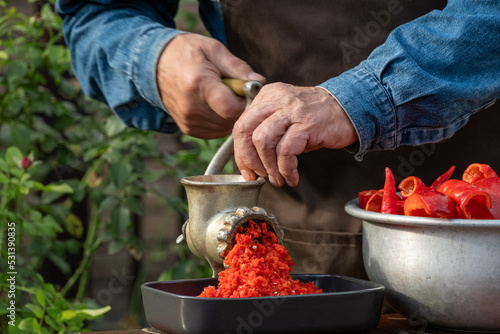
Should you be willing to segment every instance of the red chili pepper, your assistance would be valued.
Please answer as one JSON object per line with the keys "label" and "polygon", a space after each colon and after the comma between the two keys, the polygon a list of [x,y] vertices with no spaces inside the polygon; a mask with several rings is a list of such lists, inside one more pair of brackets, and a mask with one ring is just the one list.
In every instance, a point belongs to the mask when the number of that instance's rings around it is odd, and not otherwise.
{"label": "red chili pepper", "polygon": [[377,212],[381,212],[383,193],[383,189],[379,189],[376,193],[372,195],[366,204],[365,210],[370,211]]}
{"label": "red chili pepper", "polygon": [[406,198],[410,196],[415,193],[423,193],[427,191],[428,189],[425,185],[423,181],[419,178],[415,176],[409,176],[400,182],[398,186],[398,190],[400,190],[400,193],[401,197]]}
{"label": "red chili pepper", "polygon": [[436,191],[439,187],[443,183],[449,179],[455,170],[455,166],[453,164],[446,172],[441,175],[433,182],[429,188],[430,188],[430,190]]}
{"label": "red chili pepper", "polygon": [[493,219],[492,213],[489,211],[492,206],[492,201],[490,196],[487,192],[483,191],[476,186],[468,183],[462,180],[450,179],[452,180],[445,181],[438,189],[438,191],[446,195],[452,199],[455,205],[459,206],[465,219]]}
{"label": "red chili pepper", "polygon": [[381,207],[381,212],[389,214],[398,214],[396,189],[395,180],[392,172],[387,166],[385,169],[385,181],[384,185],[382,202]]}
{"label": "red chili pepper", "polygon": [[490,212],[492,215],[492,219],[500,219],[500,177],[488,177],[475,182],[474,181],[474,186],[481,190],[486,192],[490,195],[491,199],[491,207]]}
{"label": "red chili pepper", "polygon": [[359,204],[360,208],[365,209],[366,209],[366,205],[371,196],[377,192],[377,190],[367,190],[359,192],[358,197]]}
{"label": "red chili pepper", "polygon": [[467,182],[470,183],[474,183],[482,179],[493,177],[498,177],[494,170],[488,165],[486,164],[472,163],[474,164],[469,165],[465,171],[464,172],[462,178],[462,180]]}
{"label": "red chili pepper", "polygon": [[432,217],[437,218],[458,218],[456,206],[450,198],[444,194],[439,192],[429,190],[429,191],[422,193],[415,193],[405,199],[404,206],[404,214],[408,216]]}

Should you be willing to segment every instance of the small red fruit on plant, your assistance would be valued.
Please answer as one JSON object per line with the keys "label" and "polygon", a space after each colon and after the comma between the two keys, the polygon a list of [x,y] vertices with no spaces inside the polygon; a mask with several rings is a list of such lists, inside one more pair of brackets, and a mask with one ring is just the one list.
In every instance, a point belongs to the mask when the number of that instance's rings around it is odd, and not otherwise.
{"label": "small red fruit on plant", "polygon": [[25,169],[29,168],[32,164],[32,160],[28,157],[23,157],[21,160],[21,167]]}

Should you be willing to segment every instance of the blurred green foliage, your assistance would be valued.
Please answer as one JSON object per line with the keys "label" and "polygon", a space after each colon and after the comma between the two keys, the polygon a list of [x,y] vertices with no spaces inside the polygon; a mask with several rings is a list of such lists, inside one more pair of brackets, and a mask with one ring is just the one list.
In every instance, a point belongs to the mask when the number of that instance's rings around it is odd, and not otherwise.
{"label": "blurred green foliage", "polygon": [[[106,245],[109,255],[127,249],[134,258],[139,259],[145,246],[135,230],[134,218],[144,216],[142,200],[149,193],[155,193],[180,215],[186,216],[186,204],[180,195],[168,195],[155,184],[161,178],[167,176],[180,180],[184,175],[201,175],[222,140],[203,140],[182,136],[182,142],[186,148],[172,154],[159,151],[157,134],[125,127],[107,106],[85,97],[72,73],[69,53],[62,38],[62,21],[53,11],[54,1],[28,1],[36,4],[39,9],[33,16],[24,14],[0,0],[0,233],[1,237],[0,280],[0,327],[11,333],[58,333],[84,331],[90,328],[92,320],[108,311],[109,307],[99,308],[87,293],[90,262],[94,251],[101,245]],[[211,274],[208,264],[192,256],[185,244],[168,247],[170,251],[178,254],[179,262],[162,274],[162,279],[205,277]],[[39,272],[48,264],[57,268],[66,280],[61,286],[48,282]],[[14,257],[9,256],[8,237],[9,223],[15,223]],[[181,18],[194,30],[198,22],[194,14],[180,11]],[[15,326],[8,325],[8,306],[13,299],[16,307]],[[16,294],[9,296],[9,272],[15,272]],[[158,168],[149,168],[145,161],[156,161]],[[83,217],[77,213],[81,206],[88,213]],[[25,165],[27,157],[33,163],[29,166]],[[78,257],[77,263],[69,260]]]}

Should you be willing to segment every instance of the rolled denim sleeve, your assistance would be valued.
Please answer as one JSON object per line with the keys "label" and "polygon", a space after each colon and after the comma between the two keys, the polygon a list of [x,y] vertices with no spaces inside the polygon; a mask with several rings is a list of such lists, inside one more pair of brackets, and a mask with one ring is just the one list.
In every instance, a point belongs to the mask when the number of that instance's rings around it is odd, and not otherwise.
{"label": "rolled denim sleeve", "polygon": [[[160,55],[170,40],[183,32],[175,29],[174,18],[178,9],[178,0],[144,1],[95,0],[91,1],[67,0],[57,0],[56,11],[62,16],[64,36],[71,53],[73,70],[85,94],[107,104],[127,126],[142,129],[170,133],[178,130],[174,121],[166,111],[161,100],[156,78],[156,68]],[[203,6],[204,16],[213,21],[209,26],[214,29],[219,27],[213,17],[218,15],[209,4]]]}
{"label": "rolled denim sleeve", "polygon": [[356,67],[319,85],[334,96],[347,113],[356,129],[359,140],[354,152],[356,159],[361,160],[364,154],[369,151],[393,149],[402,145],[418,145],[445,140],[466,124],[471,115],[493,104],[500,96],[500,4],[495,0],[470,1],[460,0],[450,0],[442,11],[437,10],[395,29],[384,44],[374,50],[370,56]]}

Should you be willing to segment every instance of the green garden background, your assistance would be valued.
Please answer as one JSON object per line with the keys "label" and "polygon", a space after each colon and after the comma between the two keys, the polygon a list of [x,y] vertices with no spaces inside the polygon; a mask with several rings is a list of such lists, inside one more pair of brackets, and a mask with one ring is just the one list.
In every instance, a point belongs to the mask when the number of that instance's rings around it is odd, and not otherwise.
{"label": "green garden background", "polygon": [[[167,135],[126,128],[107,106],[85,97],[72,73],[69,52],[65,45],[61,29],[62,21],[54,12],[54,1],[0,1],[0,298],[0,333],[59,333],[138,328],[145,326],[140,287],[143,282],[183,278],[206,277],[212,274],[205,262],[192,256],[185,244],[176,245],[175,240],[186,217],[187,207],[179,180],[184,176],[202,174],[222,140],[200,140],[179,134]],[[176,21],[181,30],[206,33],[197,15],[197,2],[183,0]]]}

